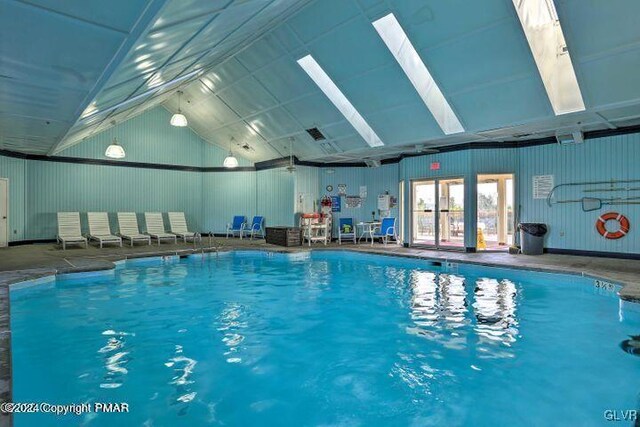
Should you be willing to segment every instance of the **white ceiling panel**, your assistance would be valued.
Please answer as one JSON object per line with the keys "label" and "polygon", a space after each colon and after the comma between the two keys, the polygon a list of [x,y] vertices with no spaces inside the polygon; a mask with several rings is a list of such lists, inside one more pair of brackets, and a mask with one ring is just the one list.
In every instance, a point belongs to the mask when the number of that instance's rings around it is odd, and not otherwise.
{"label": "white ceiling panel", "polygon": [[76,0],[21,0],[25,3],[35,5],[43,9],[56,12],[90,23],[127,33],[149,2],[146,0],[111,0],[107,2],[98,1]]}
{"label": "white ceiling panel", "polygon": [[443,135],[442,131],[432,116],[425,111],[425,107],[423,103],[419,101],[414,103],[401,106],[375,113],[368,114],[367,117],[372,123],[384,123],[384,126],[379,126],[377,131],[381,139],[388,145],[395,145],[416,142],[423,142]]}
{"label": "white ceiling panel", "polygon": [[354,1],[334,0],[323,0],[314,2],[298,13],[295,18],[289,21],[289,25],[303,43],[307,43],[313,40],[320,38],[335,27],[344,23],[355,17],[360,16],[360,10],[358,6]]}
{"label": "white ceiling panel", "polygon": [[119,69],[109,81],[106,87],[111,87],[136,77],[156,70],[165,65],[170,58],[175,54],[177,48],[183,45],[199,30],[200,30],[211,17],[203,16],[180,24],[170,28],[157,30],[150,33],[137,43]]}
{"label": "white ceiling panel", "polygon": [[305,98],[288,103],[285,107],[289,113],[293,115],[304,128],[321,127],[324,125],[339,122],[346,122],[344,118],[333,104],[330,103],[324,95],[318,92]]}
{"label": "white ceiling panel", "polygon": [[31,6],[13,2],[4,2],[0,20],[2,31],[2,43],[0,43],[0,74],[22,80],[30,81],[44,87],[53,86],[90,90],[125,37],[122,33],[110,30]]}
{"label": "white ceiling panel", "polygon": [[485,0],[481,1],[453,0],[442,1],[436,0],[406,0],[393,2],[393,8],[405,30],[410,35],[412,42],[418,51],[427,48],[432,48],[459,37],[468,35],[480,29],[493,25],[499,21],[513,18],[512,6],[509,1],[499,0]]}
{"label": "white ceiling panel", "polygon": [[290,134],[299,132],[303,130],[295,121],[289,113],[282,108],[275,108],[266,112],[247,118],[248,123],[262,135],[269,140],[276,139],[290,135]]}
{"label": "white ceiling panel", "polygon": [[248,116],[274,106],[278,103],[273,96],[258,82],[253,77],[249,76],[237,82],[237,83],[218,92],[218,96],[231,107],[234,111],[238,112],[241,116]]}
{"label": "white ceiling panel", "polygon": [[[208,141],[227,148],[230,138],[256,147],[253,151],[238,153],[256,162],[281,156],[289,135],[296,135],[295,154],[301,158],[348,159],[394,155],[414,141],[444,145],[477,140],[476,133],[508,139],[524,129],[536,134],[573,126],[591,129],[634,123],[633,112],[640,108],[640,26],[636,25],[640,4],[632,0],[555,0],[586,109],[585,113],[572,113],[560,119],[555,116],[512,1],[422,0],[136,0],[105,2],[34,0],[2,0],[0,19],[0,145],[26,152],[56,153],[111,125],[111,120],[123,121],[161,103],[171,111],[177,110],[176,90],[184,90],[181,106],[192,128]],[[371,23],[391,13],[395,16],[467,132],[455,137],[445,137],[410,81]],[[388,147],[370,148],[295,61],[311,54]],[[312,141],[303,129],[317,127],[329,138],[323,143]]]}
{"label": "white ceiling panel", "polygon": [[235,0],[181,0],[168,2],[153,25],[151,31],[153,31],[169,27],[191,20],[197,20],[203,16],[211,16],[223,10],[231,4]]}
{"label": "white ceiling panel", "polygon": [[539,77],[533,77],[502,82],[495,85],[480,87],[472,91],[462,93],[451,97],[452,101],[460,115],[464,119],[467,130],[473,132],[505,126],[516,123],[521,123],[531,120],[553,116],[553,112],[544,91],[540,86]]}

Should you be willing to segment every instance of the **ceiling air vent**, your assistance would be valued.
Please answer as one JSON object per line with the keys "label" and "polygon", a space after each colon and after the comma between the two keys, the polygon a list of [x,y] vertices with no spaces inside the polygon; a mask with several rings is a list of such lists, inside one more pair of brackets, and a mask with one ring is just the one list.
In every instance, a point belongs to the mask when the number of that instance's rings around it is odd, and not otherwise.
{"label": "ceiling air vent", "polygon": [[578,144],[584,142],[584,137],[583,133],[579,131],[576,131],[569,134],[556,134],[556,139],[559,145],[563,145]]}
{"label": "ceiling air vent", "polygon": [[317,127],[313,127],[315,128],[306,129],[306,132],[316,141],[323,140],[327,139]]}

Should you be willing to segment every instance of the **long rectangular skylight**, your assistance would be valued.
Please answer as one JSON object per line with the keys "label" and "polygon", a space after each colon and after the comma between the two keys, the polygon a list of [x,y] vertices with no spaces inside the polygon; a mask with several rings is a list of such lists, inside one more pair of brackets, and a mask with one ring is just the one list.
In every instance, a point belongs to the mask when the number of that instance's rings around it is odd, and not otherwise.
{"label": "long rectangular skylight", "polygon": [[442,130],[446,135],[464,132],[464,128],[455,114],[421,58],[397,20],[392,13],[373,22],[374,27],[413,85]]}
{"label": "long rectangular skylight", "polygon": [[558,115],[585,110],[584,103],[557,13],[553,0],[512,0],[547,93],[555,114]]}
{"label": "long rectangular skylight", "polygon": [[310,54],[296,61],[349,122],[371,147],[377,147],[385,145],[374,131],[346,97]]}

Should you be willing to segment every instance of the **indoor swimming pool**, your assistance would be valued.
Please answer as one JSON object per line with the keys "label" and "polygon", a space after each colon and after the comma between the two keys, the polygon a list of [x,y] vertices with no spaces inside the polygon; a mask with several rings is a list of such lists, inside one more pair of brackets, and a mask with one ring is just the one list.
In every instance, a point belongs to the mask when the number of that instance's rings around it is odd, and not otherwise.
{"label": "indoor swimming pool", "polygon": [[640,405],[640,357],[634,354],[630,336],[640,336],[640,307],[619,301],[616,288],[585,277],[446,263],[386,256],[327,251],[286,254],[257,251],[240,251],[200,256],[144,259],[120,263],[114,271],[63,276],[49,283],[15,285],[11,292],[13,402],[48,402],[58,404],[108,402],[128,404],[129,414],[86,413],[63,417],[46,414],[15,414],[15,426],[57,425],[122,426],[225,425],[231,426],[302,425],[370,426],[375,425],[603,425],[612,411],[619,417]]}

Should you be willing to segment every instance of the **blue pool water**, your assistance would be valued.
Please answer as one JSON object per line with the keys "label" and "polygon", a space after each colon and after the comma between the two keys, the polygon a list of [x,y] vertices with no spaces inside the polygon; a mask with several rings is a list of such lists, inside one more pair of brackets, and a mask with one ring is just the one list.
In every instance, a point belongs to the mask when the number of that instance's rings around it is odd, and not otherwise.
{"label": "blue pool water", "polygon": [[164,261],[158,259],[130,262],[111,273],[69,276],[51,283],[11,290],[11,311],[15,401],[56,403],[127,402],[129,414],[16,415],[15,425],[160,426],[188,425],[269,426],[473,425],[607,425],[605,410],[621,418],[624,410],[639,408],[640,357],[622,351],[620,344],[631,335],[640,335],[640,311],[633,304],[622,306],[614,291],[597,290],[590,278],[468,266],[437,267],[423,261],[350,253],[330,252],[290,255],[255,252],[234,252],[211,257]]}

